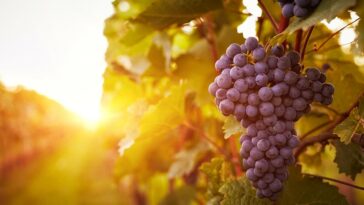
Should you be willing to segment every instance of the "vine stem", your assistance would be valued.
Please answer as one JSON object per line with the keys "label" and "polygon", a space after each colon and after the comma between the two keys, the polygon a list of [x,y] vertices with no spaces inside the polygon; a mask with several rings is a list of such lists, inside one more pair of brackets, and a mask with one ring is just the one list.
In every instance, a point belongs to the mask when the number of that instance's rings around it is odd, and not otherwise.
{"label": "vine stem", "polygon": [[349,26],[353,24],[359,20],[361,19],[359,18],[357,18],[357,19],[351,22],[343,27],[337,31],[333,33],[328,37],[327,38],[326,40],[317,47],[316,51],[318,51],[330,40],[335,36],[341,32],[343,30]]}
{"label": "vine stem", "polygon": [[301,140],[305,139],[306,137],[315,132],[321,129],[326,126],[327,126],[333,122],[331,121],[326,121],[328,122],[323,123],[312,129],[300,137]]}
{"label": "vine stem", "polygon": [[288,27],[289,23],[289,19],[285,17],[282,15],[281,16],[279,24],[278,33],[281,33]]}
{"label": "vine stem", "polygon": [[312,177],[320,178],[326,180],[331,181],[342,184],[348,186],[361,190],[364,190],[364,187],[358,186],[350,183],[335,179],[323,176],[314,175],[310,174],[302,174],[304,175]]}
{"label": "vine stem", "polygon": [[260,5],[263,11],[268,17],[276,33],[280,32],[279,31],[279,28],[277,23],[276,21],[270,13],[268,9],[266,7],[262,0],[258,0],[258,2]]}
{"label": "vine stem", "polygon": [[303,47],[300,54],[301,54],[301,62],[303,62],[305,55],[306,48],[309,40],[314,28],[314,25],[310,27],[307,32],[304,42]]}
{"label": "vine stem", "polygon": [[302,39],[303,31],[302,29],[299,29],[296,34],[295,45],[295,50],[298,52],[300,52],[301,47],[301,43]]}

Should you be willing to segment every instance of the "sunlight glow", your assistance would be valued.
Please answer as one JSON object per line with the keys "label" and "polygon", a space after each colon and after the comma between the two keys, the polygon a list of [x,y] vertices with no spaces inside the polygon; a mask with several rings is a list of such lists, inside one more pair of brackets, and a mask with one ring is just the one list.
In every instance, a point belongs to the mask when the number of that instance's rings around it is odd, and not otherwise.
{"label": "sunlight glow", "polygon": [[243,3],[247,9],[242,12],[251,13],[252,15],[247,17],[245,21],[237,27],[237,29],[238,33],[242,33],[244,37],[244,38],[251,37],[257,37],[256,30],[256,23],[258,19],[262,14],[262,11],[258,5],[258,1],[256,0],[243,0]]}

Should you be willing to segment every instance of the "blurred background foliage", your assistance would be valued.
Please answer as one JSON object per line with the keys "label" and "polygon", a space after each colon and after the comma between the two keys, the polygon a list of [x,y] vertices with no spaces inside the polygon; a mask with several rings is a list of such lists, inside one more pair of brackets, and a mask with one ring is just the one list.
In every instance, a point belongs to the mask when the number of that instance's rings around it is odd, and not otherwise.
{"label": "blurred background foliage", "polygon": [[[254,191],[246,180],[241,169],[239,154],[239,135],[244,132],[233,118],[222,116],[215,107],[212,97],[207,92],[208,85],[215,77],[214,62],[231,42],[242,43],[245,37],[236,28],[252,16],[241,0],[114,0],[115,13],[106,20],[104,33],[109,44],[105,57],[108,66],[105,71],[102,101],[103,119],[97,129],[86,129],[79,120],[55,102],[33,92],[21,88],[13,90],[0,86],[0,204],[121,204],[126,205],[171,204],[272,204],[265,200],[256,199]],[[364,167],[363,140],[364,102],[361,98],[364,91],[364,66],[361,46],[363,42],[362,21],[350,26],[358,32],[355,41],[343,48],[336,33],[320,22],[337,16],[348,24],[357,15],[361,16],[363,8],[361,1],[349,0],[322,0],[322,5],[309,18],[302,20],[294,19],[286,31],[277,36],[266,15],[257,18],[255,33],[262,44],[271,44],[285,40],[288,48],[294,48],[296,29],[304,29],[305,36],[309,27],[318,22],[307,45],[304,65],[326,69],[328,81],[334,84],[336,88],[333,104],[329,108],[314,104],[312,112],[304,116],[295,126],[304,145],[297,156],[298,166],[291,168],[289,178],[277,204],[364,204],[363,191],[311,175],[325,176],[358,185],[364,185]],[[280,9],[277,1],[263,1],[275,19],[280,20]],[[324,134],[334,132],[338,135],[332,138],[320,140]]]}

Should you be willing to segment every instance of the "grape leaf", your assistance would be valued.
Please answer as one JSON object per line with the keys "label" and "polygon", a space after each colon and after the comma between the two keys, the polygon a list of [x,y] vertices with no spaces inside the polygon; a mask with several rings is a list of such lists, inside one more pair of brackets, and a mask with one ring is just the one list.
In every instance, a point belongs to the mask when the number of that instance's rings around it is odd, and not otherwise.
{"label": "grape leaf", "polygon": [[307,28],[325,19],[330,20],[332,19],[344,11],[345,11],[356,4],[356,0],[322,0],[318,7],[317,7],[311,15],[306,18],[301,19],[297,18],[294,19],[292,23],[288,26],[284,32],[284,33],[289,34],[290,34],[299,29],[306,28]]}
{"label": "grape leaf", "polygon": [[173,178],[180,177],[191,172],[194,168],[198,159],[201,155],[202,154],[209,150],[209,147],[204,143],[200,143],[189,149],[185,149],[177,153],[175,157],[176,161],[172,164],[168,172],[168,176],[169,178]]}
{"label": "grape leaf", "polygon": [[243,128],[240,124],[234,117],[230,116],[228,117],[227,117],[225,121],[223,126],[224,134],[224,138],[227,139],[233,135],[242,133],[243,132]]}
{"label": "grape leaf", "polygon": [[[359,125],[359,121],[354,118],[354,114],[351,114],[350,116],[341,123],[334,129],[334,133],[336,133],[343,142],[347,144],[351,142],[352,135],[353,136],[356,132],[357,130]],[[352,111],[355,112],[355,111],[356,110]]]}
{"label": "grape leaf", "polygon": [[284,189],[281,195],[278,200],[279,205],[295,204],[316,205],[349,205],[344,196],[339,193],[337,187],[331,185],[322,181],[321,179],[317,178],[303,176],[300,172],[298,168],[291,167],[289,171],[290,174],[288,180],[284,184]]}
{"label": "grape leaf", "polygon": [[364,153],[361,148],[360,145],[354,143],[346,144],[343,143],[339,140],[335,140],[333,143],[336,148],[336,156],[334,161],[336,162],[340,173],[343,173],[351,177],[352,180],[355,180],[357,174],[361,173],[364,168]]}
{"label": "grape leaf", "polygon": [[265,205],[274,204],[266,199],[260,199],[256,197],[256,195],[255,191],[251,186],[249,182],[245,177],[242,177],[238,179],[229,180],[225,183],[222,186],[219,190],[220,193],[223,194],[223,197],[220,204],[223,205],[234,205],[238,204],[243,205]]}

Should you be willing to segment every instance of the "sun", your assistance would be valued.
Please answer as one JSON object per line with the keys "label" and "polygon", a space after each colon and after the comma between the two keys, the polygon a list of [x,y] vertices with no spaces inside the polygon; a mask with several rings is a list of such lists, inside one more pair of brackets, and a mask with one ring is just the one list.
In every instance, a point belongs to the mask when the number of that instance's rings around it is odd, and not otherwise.
{"label": "sun", "polygon": [[90,106],[84,105],[86,106],[78,106],[77,109],[73,109],[73,113],[80,119],[87,129],[96,129],[100,123],[101,121],[101,112],[99,108],[98,107]]}

